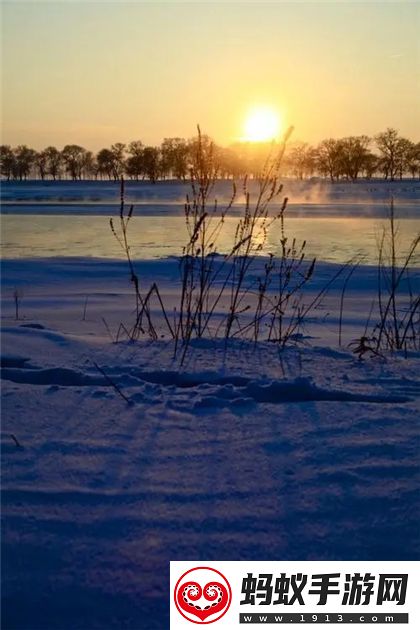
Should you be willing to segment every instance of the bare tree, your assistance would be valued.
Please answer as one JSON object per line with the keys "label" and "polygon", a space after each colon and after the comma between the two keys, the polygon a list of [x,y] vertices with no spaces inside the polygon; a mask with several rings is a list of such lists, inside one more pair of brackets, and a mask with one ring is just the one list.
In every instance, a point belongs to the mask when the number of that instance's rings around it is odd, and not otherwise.
{"label": "bare tree", "polygon": [[79,179],[89,179],[93,177],[97,178],[98,168],[96,160],[92,152],[90,151],[85,151],[81,159],[81,166],[80,175]]}
{"label": "bare tree", "polygon": [[177,179],[182,179],[184,182],[188,173],[188,159],[189,149],[187,141],[182,138],[174,137],[176,138],[165,138],[162,143],[160,148],[161,158],[161,171],[164,176],[171,176]]}
{"label": "bare tree", "polygon": [[339,140],[333,139],[325,139],[318,146],[317,152],[318,154],[318,168],[322,174],[330,177],[331,181],[337,180],[340,176],[342,168],[341,161],[341,145]]}
{"label": "bare tree", "polygon": [[37,152],[35,156],[35,165],[38,171],[40,179],[44,180],[47,174],[47,169],[48,159],[46,154],[44,149],[44,151]]}
{"label": "bare tree", "polygon": [[119,180],[123,176],[125,167],[125,154],[126,144],[118,142],[111,146],[111,151],[113,155],[114,160],[113,165],[113,175],[115,180]]}
{"label": "bare tree", "polygon": [[219,173],[220,177],[229,179],[231,177],[234,179],[239,179],[245,175],[245,171],[243,162],[237,152],[231,147],[226,148],[220,148],[218,152],[219,168],[220,172]]}
{"label": "bare tree", "polygon": [[33,149],[29,148],[25,145],[20,145],[13,150],[15,158],[16,177],[20,180],[27,179],[34,165],[35,161],[36,153]]}
{"label": "bare tree", "polygon": [[144,147],[142,142],[138,140],[139,141],[133,141],[129,144],[128,149],[129,156],[126,161],[125,166],[126,172],[129,177],[138,180],[142,173],[143,167],[143,149]]}
{"label": "bare tree", "polygon": [[143,148],[142,161],[143,159],[142,170],[144,175],[154,184],[158,178],[160,165],[159,164],[159,150],[155,147],[149,147]]}
{"label": "bare tree", "polygon": [[104,175],[109,179],[119,179],[115,177],[115,157],[113,153],[110,149],[105,148],[100,150],[97,154],[96,159],[98,167],[98,171],[99,175],[104,176]]}
{"label": "bare tree", "polygon": [[15,155],[12,149],[9,145],[0,145],[0,164],[1,176],[6,178],[8,182],[12,178],[14,178],[14,174],[16,170],[16,160]]}
{"label": "bare tree", "polygon": [[410,156],[412,148],[412,142],[405,138],[399,138],[398,141],[396,151],[396,168],[397,174],[400,180],[403,178],[404,173],[408,172],[409,168]]}
{"label": "bare tree", "polygon": [[355,181],[366,166],[369,154],[369,145],[371,141],[369,137],[365,135],[360,136],[352,136],[344,138],[340,142],[340,161],[342,173],[349,179]]}
{"label": "bare tree", "polygon": [[62,157],[61,153],[57,148],[53,146],[49,146],[43,152],[46,156],[47,162],[46,166],[46,170],[47,174],[51,176],[55,181],[60,175],[62,161]]}
{"label": "bare tree", "polygon": [[62,152],[62,157],[67,171],[70,175],[73,180],[81,180],[83,171],[85,165],[86,153],[86,149],[78,145],[66,145]]}
{"label": "bare tree", "polygon": [[316,168],[317,160],[317,151],[307,143],[299,142],[292,146],[285,159],[286,163],[295,177],[302,179],[305,177],[312,176]]}
{"label": "bare tree", "polygon": [[398,131],[392,128],[388,128],[387,130],[376,135],[375,140],[380,153],[380,167],[384,174],[385,179],[394,180],[397,172],[397,156],[399,141]]}
{"label": "bare tree", "polygon": [[420,143],[416,143],[410,142],[410,146],[408,151],[407,160],[407,169],[410,173],[413,179],[417,176],[420,178]]}

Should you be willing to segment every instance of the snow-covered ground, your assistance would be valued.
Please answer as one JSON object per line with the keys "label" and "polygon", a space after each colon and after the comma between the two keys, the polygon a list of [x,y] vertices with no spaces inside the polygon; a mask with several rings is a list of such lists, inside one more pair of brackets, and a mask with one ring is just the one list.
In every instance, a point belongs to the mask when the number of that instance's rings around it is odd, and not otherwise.
{"label": "snow-covered ground", "polygon": [[[419,559],[419,447],[420,353],[412,352],[358,360],[347,344],[363,333],[376,285],[376,267],[360,265],[351,276],[345,296],[342,346],[338,344],[339,302],[343,279],[339,279],[296,338],[296,345],[280,353],[274,343],[233,340],[226,349],[223,340],[194,340],[181,367],[170,339],[112,342],[120,322],[132,323],[134,303],[126,267],[123,260],[51,257],[5,259],[2,268],[2,441],[4,627],[28,630],[168,628],[169,560],[278,559]],[[156,280],[168,305],[175,305],[179,291],[179,270],[176,258],[136,262],[143,287]],[[320,261],[310,291],[315,292],[337,271],[337,265]],[[420,291],[420,269],[412,269],[412,288]],[[19,320],[15,319],[14,291],[19,294]]]}

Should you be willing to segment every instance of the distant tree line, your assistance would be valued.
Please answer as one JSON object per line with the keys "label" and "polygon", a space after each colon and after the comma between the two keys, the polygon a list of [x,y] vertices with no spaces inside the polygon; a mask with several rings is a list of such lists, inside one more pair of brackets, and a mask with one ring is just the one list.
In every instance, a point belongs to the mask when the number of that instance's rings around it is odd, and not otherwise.
{"label": "distant tree line", "polygon": [[[22,144],[14,148],[8,145],[0,146],[0,166],[1,178],[8,180],[25,180],[29,178],[82,180],[95,179],[119,180],[122,176],[134,180],[148,180],[154,183],[159,180],[169,179],[186,180],[197,156],[196,139],[165,138],[159,147],[146,146],[139,140],[126,144],[118,143],[94,153],[78,145],[72,144],[66,145],[61,151],[52,145],[39,152]],[[289,144],[283,163],[283,175],[304,179],[316,176],[328,178],[332,181],[344,180],[355,181],[361,178],[381,177],[390,181],[408,176],[420,179],[420,142],[415,143],[403,137],[395,129],[389,128],[372,138],[364,135],[324,140],[314,147],[306,143]],[[262,172],[270,146],[266,143],[236,143],[225,149],[215,145],[208,136],[202,136],[204,153],[217,163],[219,178],[239,178],[246,174],[256,177]]]}

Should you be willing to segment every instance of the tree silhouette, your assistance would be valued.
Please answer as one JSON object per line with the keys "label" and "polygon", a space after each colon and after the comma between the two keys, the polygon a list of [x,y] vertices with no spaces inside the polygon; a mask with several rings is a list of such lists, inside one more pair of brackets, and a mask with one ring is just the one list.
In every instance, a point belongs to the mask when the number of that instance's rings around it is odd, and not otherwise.
{"label": "tree silhouette", "polygon": [[92,152],[84,150],[84,152],[81,157],[81,167],[79,179],[83,178],[88,179],[93,177],[97,179],[98,169],[97,163],[94,156]]}
{"label": "tree silhouette", "polygon": [[36,153],[35,158],[35,165],[39,173],[41,180],[44,180],[47,174],[48,157],[47,156],[44,150]]}
{"label": "tree silhouette", "polygon": [[396,173],[401,180],[403,177],[404,172],[407,172],[412,148],[412,143],[408,139],[404,138],[399,138],[397,143],[396,156]]}
{"label": "tree silhouette", "polygon": [[55,180],[60,176],[60,170],[62,162],[62,154],[57,148],[53,146],[49,146],[42,152],[46,155],[47,161],[46,170],[49,175]]}
{"label": "tree silhouette", "polygon": [[123,143],[116,143],[111,146],[111,150],[114,159],[113,164],[113,175],[115,180],[119,180],[124,173],[125,165],[125,151],[126,145]]}
{"label": "tree silhouette", "polygon": [[312,176],[316,168],[318,155],[315,149],[306,143],[298,143],[292,146],[286,157],[286,162],[291,169],[295,177],[302,179],[307,176]]}
{"label": "tree silhouette", "polygon": [[[128,145],[118,142],[100,150],[95,157],[91,152],[76,144],[66,145],[62,151],[51,145],[38,153],[24,144],[14,148],[5,144],[0,147],[0,175],[5,180],[23,180],[31,176],[56,180],[65,174],[74,180],[103,177],[118,180],[124,175],[135,180],[148,178],[152,183],[169,177],[185,181],[191,170],[198,168],[197,155],[204,162],[211,160],[213,169],[216,165],[218,177],[240,179],[246,175],[256,178],[262,173],[268,157],[275,147],[272,142],[237,142],[227,147],[219,147],[207,135],[201,135],[201,150],[197,151],[197,138],[187,140],[179,137],[165,138],[159,146],[144,146],[140,140],[132,141]],[[413,178],[420,177],[420,144],[400,136],[397,130],[389,128],[372,138],[364,135],[324,139],[316,147],[302,141],[290,145],[282,163],[282,174],[302,179],[315,176],[327,177],[332,181],[343,180],[355,181],[361,177],[371,178],[382,174],[385,180],[391,181],[409,175]]]}
{"label": "tree silhouette", "polygon": [[389,128],[385,131],[380,133],[375,137],[376,143],[380,153],[380,166],[386,179],[394,180],[397,172],[397,156],[399,141],[398,131],[392,128]]}
{"label": "tree silhouette", "polygon": [[413,179],[415,178],[416,174],[420,177],[420,143],[416,144],[410,141],[410,146],[408,150],[407,161],[407,169],[410,173]]}
{"label": "tree silhouette", "polygon": [[36,153],[33,149],[29,148],[25,145],[20,145],[13,150],[15,161],[15,165],[14,165],[16,176],[19,180],[27,179],[27,178],[30,173],[35,161]]}
{"label": "tree silhouette", "polygon": [[159,151],[157,148],[148,146],[143,149],[142,158],[142,170],[144,175],[147,176],[152,183],[156,183],[156,181],[159,175]]}
{"label": "tree silhouette", "polygon": [[140,140],[130,142],[128,149],[129,156],[126,161],[125,166],[126,172],[128,176],[137,180],[138,180],[142,173],[143,169],[143,144]]}
{"label": "tree silhouette", "polygon": [[62,157],[67,171],[70,175],[73,180],[80,180],[82,176],[85,165],[86,155],[86,149],[78,145],[66,145],[63,149],[62,153]]}
{"label": "tree silhouette", "polygon": [[369,152],[368,148],[370,143],[370,138],[364,135],[360,136],[353,136],[342,139],[339,144],[341,172],[347,179],[356,180],[365,167]]}
{"label": "tree silhouette", "polygon": [[99,151],[96,157],[97,164],[98,170],[98,174],[102,176],[106,176],[110,179],[118,179],[115,175],[115,157],[113,153],[110,149],[104,148]]}
{"label": "tree silhouette", "polygon": [[16,161],[14,152],[9,145],[0,145],[0,163],[1,175],[9,181],[10,179],[15,177],[16,167]]}
{"label": "tree silhouette", "polygon": [[318,146],[318,167],[321,173],[330,177],[331,181],[334,181],[339,178],[341,171],[341,152],[340,141],[335,139],[325,139]]}
{"label": "tree silhouette", "polygon": [[176,138],[165,138],[161,145],[161,167],[162,173],[166,176],[172,176],[176,178],[185,181],[188,173],[188,165],[189,147],[187,141],[182,138],[174,137]]}

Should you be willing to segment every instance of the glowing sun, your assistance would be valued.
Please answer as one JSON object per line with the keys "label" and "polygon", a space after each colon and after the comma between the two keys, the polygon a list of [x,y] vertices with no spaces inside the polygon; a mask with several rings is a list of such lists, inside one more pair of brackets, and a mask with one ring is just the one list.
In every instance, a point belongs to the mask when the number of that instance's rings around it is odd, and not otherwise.
{"label": "glowing sun", "polygon": [[245,121],[244,128],[244,135],[243,140],[251,142],[261,142],[273,140],[278,137],[281,128],[279,115],[274,109],[267,107],[257,107],[250,111]]}

